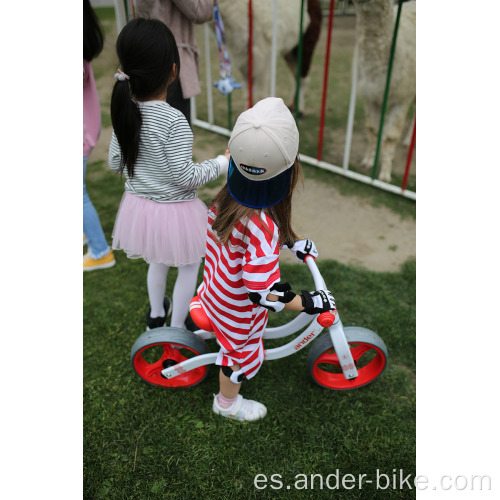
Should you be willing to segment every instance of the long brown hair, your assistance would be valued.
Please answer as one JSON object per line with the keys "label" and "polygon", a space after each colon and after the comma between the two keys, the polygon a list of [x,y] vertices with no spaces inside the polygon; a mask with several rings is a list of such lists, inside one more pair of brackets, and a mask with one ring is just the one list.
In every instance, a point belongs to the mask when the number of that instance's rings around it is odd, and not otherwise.
{"label": "long brown hair", "polygon": [[[236,224],[241,220],[248,220],[253,214],[264,210],[278,227],[279,233],[279,246],[299,239],[291,227],[292,203],[292,199],[294,191],[299,183],[303,183],[303,175],[298,156],[293,165],[288,189],[283,199],[275,205],[262,209],[257,209],[244,206],[237,202],[230,194],[227,184],[222,188],[212,201],[212,205],[216,208],[216,216],[211,228],[215,233],[220,244],[224,245],[228,242],[232,231]],[[271,230],[265,225],[266,230],[271,234]]]}

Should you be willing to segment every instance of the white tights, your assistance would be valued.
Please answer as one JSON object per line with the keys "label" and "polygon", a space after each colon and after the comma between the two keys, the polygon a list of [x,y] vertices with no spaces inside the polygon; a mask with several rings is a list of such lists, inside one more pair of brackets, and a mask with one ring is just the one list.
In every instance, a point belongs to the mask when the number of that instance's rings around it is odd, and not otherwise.
{"label": "white tights", "polygon": [[[198,273],[200,262],[178,267],[178,275],[174,287],[172,301],[172,310],[171,327],[185,328],[185,322],[188,312],[190,300],[194,297],[197,283]],[[163,306],[163,302],[165,295],[167,276],[170,267],[161,263],[150,263],[147,275],[147,286],[151,309],[150,318],[165,316],[166,312]]]}

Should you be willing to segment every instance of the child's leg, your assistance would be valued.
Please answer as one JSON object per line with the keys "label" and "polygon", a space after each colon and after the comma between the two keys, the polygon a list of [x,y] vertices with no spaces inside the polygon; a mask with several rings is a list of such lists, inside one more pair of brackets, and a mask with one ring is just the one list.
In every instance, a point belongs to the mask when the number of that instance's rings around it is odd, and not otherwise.
{"label": "child's leg", "polygon": [[150,315],[151,318],[162,317],[166,315],[166,312],[164,308],[164,301],[166,286],[167,275],[169,268],[167,265],[160,263],[150,263],[147,275],[147,282],[148,294],[151,308]]}
{"label": "child's leg", "polygon": [[[241,383],[237,384],[233,383],[227,376],[223,374],[222,369],[220,369],[219,378],[220,386],[220,390],[219,395],[220,395],[227,400],[234,400],[237,396],[241,387]],[[239,365],[235,365],[231,367],[235,372],[240,369]],[[221,398],[219,398],[219,403],[221,403]]]}
{"label": "child's leg", "polygon": [[106,241],[99,217],[87,193],[85,181],[87,157],[83,157],[83,232],[87,238],[89,250],[92,257],[97,260],[102,258],[110,252],[110,248]]}
{"label": "child's leg", "polygon": [[175,283],[172,300],[173,300],[173,306],[171,324],[172,327],[185,328],[185,321],[188,313],[190,301],[194,296],[196,288],[200,263],[200,262],[178,267],[178,276]]}

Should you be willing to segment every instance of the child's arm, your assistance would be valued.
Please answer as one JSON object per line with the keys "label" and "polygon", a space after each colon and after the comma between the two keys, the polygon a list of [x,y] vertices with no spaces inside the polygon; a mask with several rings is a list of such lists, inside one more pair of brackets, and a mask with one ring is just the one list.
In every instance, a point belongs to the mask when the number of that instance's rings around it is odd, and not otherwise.
{"label": "child's arm", "polygon": [[168,164],[167,177],[169,182],[174,185],[183,187],[187,189],[195,189],[217,178],[222,173],[227,173],[229,161],[228,154],[222,154],[213,159],[203,161],[199,163],[194,163],[192,157],[193,135],[191,130],[183,115],[179,114],[178,118],[173,121],[169,132],[169,136],[164,145],[164,150]]}
{"label": "child's arm", "polygon": [[272,311],[276,312],[284,309],[292,311],[305,312],[312,315],[332,310],[336,308],[334,298],[329,290],[319,290],[311,292],[302,289],[300,296],[291,291],[290,283],[276,283],[270,288],[269,293],[255,292],[249,293],[250,300],[255,303],[267,308]]}
{"label": "child's arm", "polygon": [[[290,302],[286,303],[285,302],[284,310],[295,311],[300,312],[304,311],[304,307],[302,304],[302,300],[300,295],[295,295],[295,296]],[[267,297],[267,300],[271,302],[276,302],[280,299],[279,298],[278,296],[271,293],[269,293]]]}

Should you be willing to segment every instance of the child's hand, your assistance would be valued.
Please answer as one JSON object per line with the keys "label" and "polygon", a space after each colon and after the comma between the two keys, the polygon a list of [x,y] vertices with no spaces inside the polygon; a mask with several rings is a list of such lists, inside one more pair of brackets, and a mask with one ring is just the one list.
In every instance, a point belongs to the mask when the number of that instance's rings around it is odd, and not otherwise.
{"label": "child's hand", "polygon": [[302,289],[301,300],[302,298],[302,305],[304,308],[304,312],[312,315],[332,310],[336,308],[335,301],[333,296],[329,290],[320,290],[312,292],[308,292]]}
{"label": "child's hand", "polygon": [[[228,149],[227,148],[224,154],[225,155],[219,155],[220,162],[221,166],[219,172],[219,176],[226,176],[228,171],[229,164],[230,158],[230,154]],[[224,161],[224,157],[226,161],[228,162]]]}
{"label": "child's hand", "polygon": [[318,257],[318,252],[315,245],[313,241],[309,239],[305,239],[301,240],[297,240],[292,245],[291,242],[287,242],[282,248],[288,248],[294,253],[296,258],[301,262],[305,262],[305,257],[309,255],[315,258]]}

